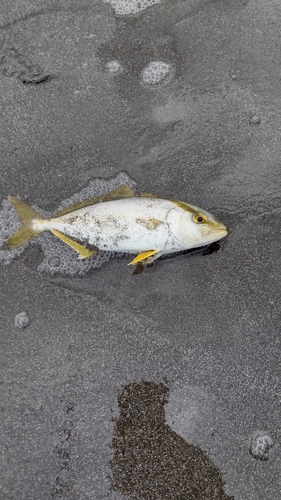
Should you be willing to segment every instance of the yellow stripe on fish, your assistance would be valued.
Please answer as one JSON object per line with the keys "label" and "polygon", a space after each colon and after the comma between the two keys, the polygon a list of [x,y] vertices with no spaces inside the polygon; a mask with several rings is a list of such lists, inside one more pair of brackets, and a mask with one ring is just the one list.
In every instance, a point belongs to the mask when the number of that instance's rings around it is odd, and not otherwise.
{"label": "yellow stripe on fish", "polygon": [[131,263],[137,265],[150,263],[162,255],[202,246],[219,240],[228,234],[226,227],[211,214],[194,206],[181,201],[159,198],[148,193],[137,197],[128,186],[123,185],[109,193],[64,209],[57,213],[49,220],[44,217],[18,198],[9,197],[10,202],[18,213],[22,221],[22,225],[16,233],[9,238],[6,243],[11,250],[24,244],[43,231],[50,230],[63,241],[77,252],[80,258],[87,258],[98,250],[138,254]]}

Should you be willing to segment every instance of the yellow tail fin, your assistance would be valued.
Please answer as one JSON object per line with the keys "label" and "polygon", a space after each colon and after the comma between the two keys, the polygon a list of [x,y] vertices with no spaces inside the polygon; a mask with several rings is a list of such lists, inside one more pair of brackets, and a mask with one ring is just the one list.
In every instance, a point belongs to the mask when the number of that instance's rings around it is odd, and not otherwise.
{"label": "yellow tail fin", "polygon": [[39,234],[42,231],[33,229],[32,224],[33,220],[45,220],[47,219],[26,204],[26,203],[19,199],[15,197],[9,196],[8,199],[18,214],[22,221],[22,225],[6,242],[11,251],[12,250],[21,246],[28,242],[32,238]]}

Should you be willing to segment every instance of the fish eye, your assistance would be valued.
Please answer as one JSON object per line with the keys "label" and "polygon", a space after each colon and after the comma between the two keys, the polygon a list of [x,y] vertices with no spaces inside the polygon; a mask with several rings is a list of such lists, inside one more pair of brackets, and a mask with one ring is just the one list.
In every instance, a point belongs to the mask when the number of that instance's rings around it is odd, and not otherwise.
{"label": "fish eye", "polygon": [[203,215],[204,214],[198,213],[194,215],[193,219],[196,223],[201,224],[205,223],[207,220],[207,218]]}

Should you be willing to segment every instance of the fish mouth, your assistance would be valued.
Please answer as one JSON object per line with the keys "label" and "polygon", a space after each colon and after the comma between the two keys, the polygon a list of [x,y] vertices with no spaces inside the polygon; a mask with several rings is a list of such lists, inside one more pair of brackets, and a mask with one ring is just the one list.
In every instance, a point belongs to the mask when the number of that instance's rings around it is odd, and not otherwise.
{"label": "fish mouth", "polygon": [[218,232],[223,234],[223,236],[222,237],[227,235],[228,234],[228,230],[226,226],[224,224],[220,223],[216,228],[216,232],[217,230]]}
{"label": "fish mouth", "polygon": [[208,235],[212,241],[212,242],[217,241],[227,236],[228,232],[228,231],[225,225],[221,223],[212,228],[208,233]]}

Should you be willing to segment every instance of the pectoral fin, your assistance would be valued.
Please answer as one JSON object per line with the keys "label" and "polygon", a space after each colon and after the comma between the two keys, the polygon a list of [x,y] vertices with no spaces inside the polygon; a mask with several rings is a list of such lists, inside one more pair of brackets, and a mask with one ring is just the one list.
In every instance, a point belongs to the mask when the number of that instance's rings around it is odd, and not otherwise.
{"label": "pectoral fin", "polygon": [[58,231],[54,229],[50,231],[57,236],[59,238],[65,243],[75,250],[79,255],[79,259],[84,259],[96,253],[96,250],[92,250],[88,248],[83,246],[83,245],[78,243],[72,239],[66,236]]}
{"label": "pectoral fin", "polygon": [[136,218],[136,222],[142,225],[148,229],[148,230],[152,230],[154,229],[159,225],[164,223],[165,222],[154,218],[147,219],[143,218],[145,219],[138,218],[137,220]]}
{"label": "pectoral fin", "polygon": [[159,225],[164,223],[163,221],[153,218],[147,220],[147,224],[146,225],[147,229],[155,229]]}
{"label": "pectoral fin", "polygon": [[144,252],[143,252],[137,255],[128,265],[133,265],[138,263],[141,262],[145,261],[149,258],[153,256],[159,252],[159,250],[152,250]]}

